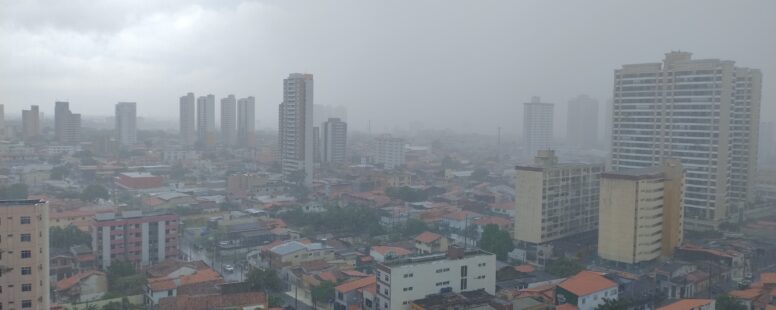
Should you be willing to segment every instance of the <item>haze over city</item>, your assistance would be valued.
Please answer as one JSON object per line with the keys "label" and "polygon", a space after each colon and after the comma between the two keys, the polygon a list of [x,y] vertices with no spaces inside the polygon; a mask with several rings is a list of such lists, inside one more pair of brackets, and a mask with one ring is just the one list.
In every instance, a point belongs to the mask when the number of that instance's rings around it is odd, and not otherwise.
{"label": "haze over city", "polygon": [[[522,103],[537,95],[557,105],[556,119],[565,120],[565,102],[579,94],[586,94],[601,102],[600,114],[611,96],[612,70],[624,63],[653,62],[670,50],[694,51],[694,58],[734,59],[739,66],[760,68],[766,77],[776,71],[776,41],[770,39],[776,26],[776,1],[495,1],[491,2],[441,1],[401,2],[231,1],[110,1],[3,1],[0,19],[0,101],[5,104],[7,118],[18,118],[20,109],[36,103],[46,115],[53,115],[53,101],[66,99],[85,116],[111,115],[115,102],[137,101],[138,116],[173,121],[177,116],[177,97],[187,92],[256,97],[257,128],[277,128],[276,106],[283,100],[279,81],[289,72],[310,72],[316,75],[316,104],[347,107],[354,130],[366,131],[370,122],[373,132],[385,132],[419,123],[425,128],[494,134],[500,125],[506,134],[521,134]],[[773,120],[776,113],[772,103],[776,88],[763,88],[762,120]],[[565,133],[564,121],[556,121],[556,133]]]}

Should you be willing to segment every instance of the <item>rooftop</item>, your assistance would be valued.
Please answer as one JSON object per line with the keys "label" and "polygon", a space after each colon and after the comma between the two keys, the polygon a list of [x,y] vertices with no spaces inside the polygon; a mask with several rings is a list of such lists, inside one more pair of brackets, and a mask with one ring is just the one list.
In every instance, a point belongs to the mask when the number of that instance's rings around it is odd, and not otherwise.
{"label": "rooftop", "polygon": [[341,292],[349,292],[354,290],[359,289],[375,284],[376,280],[375,276],[369,276],[367,277],[347,282],[342,284],[335,287],[335,290]]}
{"label": "rooftop", "polygon": [[695,309],[709,304],[714,301],[710,299],[683,299],[657,309],[658,310],[688,310]]}
{"label": "rooftop", "polygon": [[20,199],[18,200],[0,200],[0,206],[10,206],[29,205],[43,204],[47,202],[42,200],[36,199]]}
{"label": "rooftop", "polygon": [[584,270],[560,283],[558,286],[580,297],[584,296],[610,288],[617,287],[616,283],[604,277],[602,273]]}
{"label": "rooftop", "polygon": [[[423,254],[403,256],[395,259],[385,261],[382,265],[389,267],[395,267],[405,265],[424,263],[447,260],[450,259],[448,253]],[[469,249],[463,250],[464,254],[463,252],[463,257],[471,257],[483,255],[495,255],[480,249]]]}

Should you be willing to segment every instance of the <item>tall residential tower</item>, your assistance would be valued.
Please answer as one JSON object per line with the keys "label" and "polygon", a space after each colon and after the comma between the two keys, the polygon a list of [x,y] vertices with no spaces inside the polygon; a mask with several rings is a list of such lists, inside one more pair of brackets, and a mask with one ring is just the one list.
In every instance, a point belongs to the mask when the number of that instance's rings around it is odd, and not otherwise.
{"label": "tall residential tower", "polygon": [[524,119],[523,126],[524,142],[529,155],[531,156],[535,155],[537,151],[552,148],[553,131],[554,105],[550,103],[542,103],[540,97],[532,97],[532,101],[524,104]]}
{"label": "tall residential tower", "polygon": [[693,60],[689,52],[669,52],[662,63],[626,64],[614,72],[614,92],[611,167],[616,170],[655,166],[670,158],[680,159],[687,172],[685,194],[685,228],[695,230],[713,229],[734,214],[736,207],[743,207],[745,202],[751,198],[752,178],[756,166],[757,140],[762,76],[759,70],[735,67],[734,61],[714,59]]}
{"label": "tall residential tower", "polygon": [[599,125],[598,116],[599,110],[598,105],[598,101],[586,95],[580,95],[568,101],[567,122],[567,132],[566,139],[569,145],[577,149],[592,148],[598,144],[598,133]]}
{"label": "tall residential tower", "polygon": [[196,105],[194,93],[189,92],[187,95],[180,97],[179,120],[179,127],[180,134],[183,144],[188,145],[193,145],[196,141]]}
{"label": "tall residential tower", "polygon": [[279,106],[279,133],[280,157],[284,176],[288,177],[300,172],[304,172],[304,185],[311,186],[313,178],[313,144],[314,140],[313,133],[313,74],[292,73],[284,80],[283,91],[283,101]]}
{"label": "tall residential tower", "polygon": [[237,138],[240,144],[246,146],[253,146],[255,143],[255,99],[252,95],[248,97],[239,99],[237,103]]}
{"label": "tall residential tower", "polygon": [[197,115],[197,122],[196,126],[197,130],[197,142],[202,148],[214,144],[215,136],[215,97],[212,93],[206,96],[201,96],[197,98],[197,107],[196,111]]}
{"label": "tall residential tower", "polygon": [[236,129],[236,99],[234,95],[230,95],[226,97],[221,99],[221,144],[226,145],[233,145],[237,142]]}
{"label": "tall residential tower", "polygon": [[137,142],[136,113],[136,102],[119,102],[115,107],[115,129],[117,141],[123,146],[133,145]]}

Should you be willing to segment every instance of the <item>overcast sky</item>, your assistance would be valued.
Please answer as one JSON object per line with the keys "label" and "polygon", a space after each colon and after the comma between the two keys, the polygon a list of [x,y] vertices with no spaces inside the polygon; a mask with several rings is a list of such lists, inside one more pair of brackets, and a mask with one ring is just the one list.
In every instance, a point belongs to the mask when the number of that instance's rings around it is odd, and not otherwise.
{"label": "overcast sky", "polygon": [[94,1],[90,0],[0,1],[0,103],[5,103],[6,118],[19,118],[21,109],[37,103],[47,115],[53,115],[54,100],[70,100],[72,112],[90,115],[111,115],[117,101],[136,101],[140,116],[170,119],[177,127],[178,98],[190,90],[198,96],[212,92],[218,99],[232,93],[239,97],[256,96],[258,128],[276,127],[278,105],[282,99],[282,80],[289,72],[307,72],[315,75],[315,103],[347,106],[350,128],[365,129],[370,120],[375,131],[405,128],[412,122],[421,122],[425,127],[494,133],[499,124],[506,132],[520,132],[523,103],[535,95],[556,104],[556,124],[563,129],[566,102],[578,94],[588,94],[603,103],[611,97],[613,70],[623,64],[661,61],[668,50],[692,51],[695,58],[718,58],[735,60],[739,66],[759,68],[764,72],[763,117],[774,119],[776,91],[772,78],[776,73],[776,1],[654,1],[238,1]]}

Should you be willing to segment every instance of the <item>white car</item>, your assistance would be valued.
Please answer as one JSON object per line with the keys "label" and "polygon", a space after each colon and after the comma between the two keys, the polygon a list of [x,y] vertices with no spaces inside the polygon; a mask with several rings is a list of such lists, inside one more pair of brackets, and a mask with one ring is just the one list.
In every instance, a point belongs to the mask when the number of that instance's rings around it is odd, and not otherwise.
{"label": "white car", "polygon": [[231,273],[234,272],[235,269],[234,266],[227,264],[223,266],[223,269],[227,272]]}

